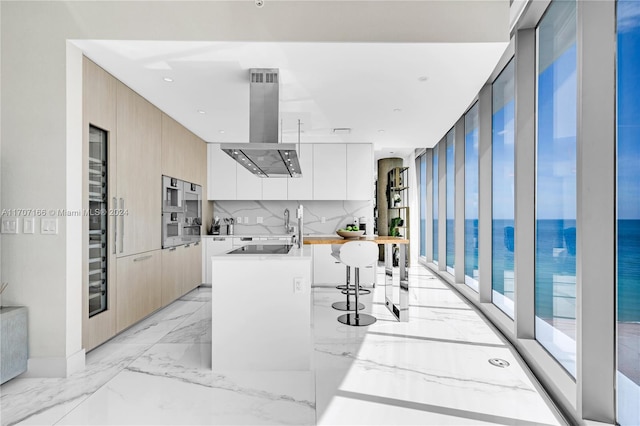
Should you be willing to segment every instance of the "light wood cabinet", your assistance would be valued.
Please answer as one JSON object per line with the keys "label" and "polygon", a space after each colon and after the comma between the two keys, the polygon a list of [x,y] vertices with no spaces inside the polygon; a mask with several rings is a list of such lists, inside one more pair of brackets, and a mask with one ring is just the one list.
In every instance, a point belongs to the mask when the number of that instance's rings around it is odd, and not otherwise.
{"label": "light wood cabinet", "polygon": [[125,214],[120,219],[118,229],[119,237],[118,257],[159,249],[161,245],[161,216],[158,210],[161,205],[161,193],[159,189],[161,173],[161,136],[162,122],[161,111],[119,81],[117,87],[117,137],[118,141],[117,160],[117,191],[120,209],[124,203]]}
{"label": "light wood cabinet", "polygon": [[[89,175],[88,167],[89,147],[89,126],[95,126],[107,132],[107,159],[115,159],[117,155],[116,102],[117,80],[89,59],[83,57],[83,179],[88,179]],[[82,312],[83,348],[88,351],[116,335],[116,313],[115,309],[116,291],[116,258],[114,238],[115,234],[114,217],[107,217],[107,278],[106,285],[107,309],[89,318],[89,297],[88,274],[89,266],[87,262],[83,262],[83,301]],[[108,204],[110,209],[114,209],[118,206],[113,204],[113,199],[116,195],[116,161],[112,160],[108,162],[107,176]],[[89,216],[83,216],[83,259],[89,259],[88,237],[89,223]],[[84,182],[83,187],[83,205],[89,207],[88,182]]]}
{"label": "light wood cabinet", "polygon": [[206,180],[206,168],[207,164],[206,155],[206,144],[202,140],[176,121],[162,112],[162,174],[200,185],[204,185]]}
{"label": "light wood cabinet", "polygon": [[346,144],[346,156],[347,160],[346,169],[347,174],[346,179],[346,199],[351,200],[371,200],[373,197],[373,157],[372,146],[369,144]]}
{"label": "light wood cabinet", "polygon": [[346,144],[314,144],[313,159],[313,196],[314,200],[343,200],[347,198],[347,193],[346,189],[347,181],[347,173]]}
{"label": "light wood cabinet", "polygon": [[185,147],[188,143],[189,132],[177,122],[166,114],[162,113],[162,149],[161,153],[162,161],[162,174],[165,175],[182,179],[186,168],[188,168],[185,159]]}
{"label": "light wood cabinet", "polygon": [[300,178],[294,178],[286,179],[288,187],[287,199],[292,200],[313,200],[313,171],[314,167],[313,154],[314,149],[312,144],[301,144],[298,154],[300,166],[303,176]]}
{"label": "light wood cabinet", "polygon": [[184,248],[180,246],[162,250],[162,274],[161,283],[162,305],[165,306],[182,296],[185,278],[184,274],[185,254]]}
{"label": "light wood cabinet", "polygon": [[184,246],[185,255],[184,256],[184,279],[183,283],[182,294],[185,294],[202,284],[202,244],[198,243],[195,243]]}
{"label": "light wood cabinet", "polygon": [[132,325],[161,307],[162,303],[162,257],[161,250],[157,250],[124,257],[117,258],[116,325],[116,330],[119,332]]}
{"label": "light wood cabinet", "polygon": [[207,196],[208,200],[236,200],[236,162],[220,149],[220,144],[207,144],[207,151],[208,162],[207,169]]}

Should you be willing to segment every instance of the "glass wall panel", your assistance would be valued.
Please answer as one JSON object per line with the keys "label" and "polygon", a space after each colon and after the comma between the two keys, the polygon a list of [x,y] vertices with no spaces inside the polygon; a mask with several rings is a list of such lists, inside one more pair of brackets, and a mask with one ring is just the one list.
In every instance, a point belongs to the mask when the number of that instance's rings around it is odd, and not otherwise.
{"label": "glass wall panel", "polygon": [[617,387],[618,423],[622,425],[640,425],[640,211],[640,3],[636,0],[619,0],[617,4],[617,182]]}
{"label": "glass wall panel", "polygon": [[454,274],[455,258],[455,225],[454,221],[455,215],[455,157],[454,138],[455,140],[454,128],[446,135],[446,266],[449,273]]}
{"label": "glass wall panel", "polygon": [[560,363],[568,372],[575,376],[576,368],[576,138],[576,101],[577,97],[576,70],[576,5],[574,1],[556,1],[552,2],[537,29],[537,108],[536,181],[535,289],[536,338]]}
{"label": "glass wall panel", "polygon": [[426,256],[426,240],[427,236],[426,227],[426,178],[426,155],[424,154],[419,157],[419,162],[420,166],[419,171],[419,189],[418,187],[420,204],[420,247],[419,256],[423,258]]}
{"label": "glass wall panel", "polygon": [[515,99],[514,85],[515,79],[515,69],[514,60],[511,60],[493,84],[492,91],[492,302],[510,317],[514,319],[514,236],[515,232],[514,155],[515,127],[514,123]]}
{"label": "glass wall panel", "polygon": [[433,190],[432,199],[433,199],[432,206],[432,239],[433,263],[437,264],[439,259],[438,246],[438,240],[439,236],[438,227],[438,211],[439,205],[438,190],[439,186],[438,177],[438,144],[432,150],[432,156],[433,160],[432,167],[432,186]]}
{"label": "glass wall panel", "polygon": [[478,104],[476,103],[465,115],[465,228],[464,232],[465,240],[465,257],[464,261],[465,269],[465,283],[476,291],[478,291],[478,210],[479,173],[478,138],[479,121]]}

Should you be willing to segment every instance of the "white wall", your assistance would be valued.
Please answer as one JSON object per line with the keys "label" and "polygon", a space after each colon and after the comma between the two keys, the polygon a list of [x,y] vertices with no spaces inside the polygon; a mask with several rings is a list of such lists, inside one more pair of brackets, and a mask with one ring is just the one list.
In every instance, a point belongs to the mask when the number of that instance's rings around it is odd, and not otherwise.
{"label": "white wall", "polygon": [[[77,64],[78,52],[66,45],[69,39],[143,39],[157,40],[374,41],[418,42],[504,41],[508,19],[508,9],[505,2],[487,1],[403,2],[402,7],[391,1],[370,2],[365,8],[359,1],[331,2],[316,1],[294,2],[271,2],[260,10],[250,2],[223,1],[207,2],[53,2],[0,2],[0,26],[2,45],[0,69],[1,99],[1,206],[6,209],[77,209],[80,198],[79,180],[80,158],[78,136],[81,74]],[[82,262],[80,250],[81,221],[59,217],[57,235],[2,235],[1,254],[2,279],[11,283],[3,299],[5,304],[27,305],[29,312],[30,371],[42,371],[41,375],[66,375],[73,370],[74,358],[81,353],[80,326],[80,274]],[[38,217],[35,229],[41,225]]]}

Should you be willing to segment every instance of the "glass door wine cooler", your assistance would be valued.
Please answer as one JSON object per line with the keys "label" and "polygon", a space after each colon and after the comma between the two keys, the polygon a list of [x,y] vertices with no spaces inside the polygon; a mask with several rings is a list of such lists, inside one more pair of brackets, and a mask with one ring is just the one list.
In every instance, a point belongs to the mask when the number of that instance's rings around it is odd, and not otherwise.
{"label": "glass door wine cooler", "polygon": [[89,218],[88,243],[88,278],[87,282],[89,298],[88,308],[90,317],[106,310],[107,306],[107,235],[108,188],[107,157],[107,132],[94,126],[90,126],[89,133],[88,181],[89,207],[88,214]]}

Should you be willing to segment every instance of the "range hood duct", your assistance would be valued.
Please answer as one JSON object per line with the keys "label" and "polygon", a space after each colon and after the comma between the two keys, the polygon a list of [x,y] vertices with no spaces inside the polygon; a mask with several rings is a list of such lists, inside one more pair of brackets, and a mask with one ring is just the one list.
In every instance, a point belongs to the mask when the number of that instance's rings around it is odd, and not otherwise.
{"label": "range hood duct", "polygon": [[250,69],[250,121],[249,126],[250,132],[249,143],[236,143],[222,144],[221,149],[249,171],[257,176],[265,178],[284,177],[302,177],[295,144],[288,144],[278,143],[279,111],[279,74],[278,69]]}

